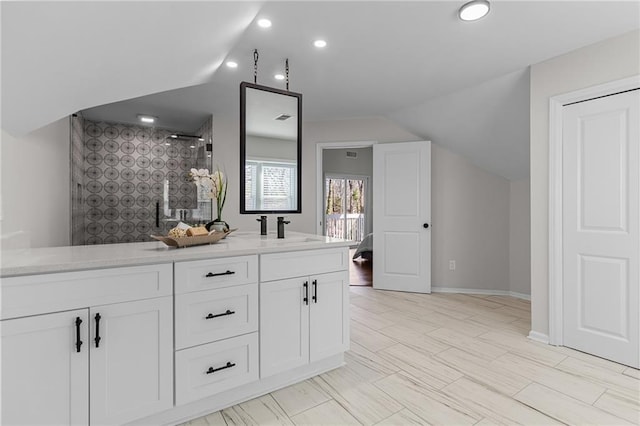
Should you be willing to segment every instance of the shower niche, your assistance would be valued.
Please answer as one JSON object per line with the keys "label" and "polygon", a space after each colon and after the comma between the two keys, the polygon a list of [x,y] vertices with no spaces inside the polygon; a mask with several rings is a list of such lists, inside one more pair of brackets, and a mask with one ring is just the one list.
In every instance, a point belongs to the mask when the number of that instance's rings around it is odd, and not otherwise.
{"label": "shower niche", "polygon": [[213,169],[212,148],[213,138],[212,117],[208,118],[198,129],[186,130],[155,128],[149,126],[84,119],[80,112],[71,117],[71,155],[72,245],[123,243],[153,241],[149,235],[165,234],[180,221],[192,224],[209,222],[212,218],[212,201],[203,194],[198,194],[196,186],[190,181],[189,172],[191,168],[202,168]]}

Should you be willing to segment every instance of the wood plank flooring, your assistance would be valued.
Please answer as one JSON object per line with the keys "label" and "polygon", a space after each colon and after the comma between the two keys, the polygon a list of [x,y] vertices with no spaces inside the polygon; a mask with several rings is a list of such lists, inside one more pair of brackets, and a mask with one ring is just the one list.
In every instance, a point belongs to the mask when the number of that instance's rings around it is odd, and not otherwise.
{"label": "wood plank flooring", "polygon": [[349,254],[349,260],[350,264],[349,268],[350,278],[350,286],[372,286],[372,260],[367,260],[360,257],[356,260],[352,260],[353,254],[355,253],[355,249],[350,249]]}
{"label": "wood plank flooring", "polygon": [[528,339],[530,311],[529,302],[504,296],[445,294],[426,295],[377,291],[369,287],[351,287],[352,316],[351,349],[346,355],[346,366],[185,424],[189,426],[224,425],[472,425],[515,424],[538,425],[566,424],[585,425],[640,425],[640,376],[638,370],[569,349],[541,344]]}

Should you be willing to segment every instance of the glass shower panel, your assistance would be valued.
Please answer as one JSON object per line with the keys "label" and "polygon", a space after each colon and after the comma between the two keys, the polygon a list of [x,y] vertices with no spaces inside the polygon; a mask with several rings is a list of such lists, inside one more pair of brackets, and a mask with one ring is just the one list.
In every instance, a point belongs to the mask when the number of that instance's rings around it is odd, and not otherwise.
{"label": "glass shower panel", "polygon": [[211,168],[210,134],[197,133],[198,137],[184,137],[173,131],[118,123],[99,122],[84,120],[84,185],[87,195],[84,199],[84,238],[72,238],[75,244],[94,244],[151,241],[150,234],[165,234],[181,220],[190,224],[203,223],[211,220],[211,201],[198,196],[196,187],[190,180],[188,174],[191,168]]}

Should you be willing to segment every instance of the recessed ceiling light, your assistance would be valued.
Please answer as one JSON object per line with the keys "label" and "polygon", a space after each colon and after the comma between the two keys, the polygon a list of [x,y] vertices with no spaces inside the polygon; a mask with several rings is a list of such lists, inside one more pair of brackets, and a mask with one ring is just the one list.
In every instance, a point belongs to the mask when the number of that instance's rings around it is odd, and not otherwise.
{"label": "recessed ceiling light", "polygon": [[314,46],[320,48],[326,47],[327,44],[325,40],[324,40],[319,39],[314,41]]}
{"label": "recessed ceiling light", "polygon": [[146,115],[138,115],[139,120],[144,123],[154,123],[156,118],[152,116]]}
{"label": "recessed ceiling light", "polygon": [[474,0],[463,5],[459,10],[459,16],[461,20],[468,21],[472,21],[477,20],[483,17],[489,13],[490,7],[489,1],[485,0]]}
{"label": "recessed ceiling light", "polygon": [[237,62],[233,61],[227,61],[226,63],[227,67],[232,68],[237,68],[238,66]]}
{"label": "recessed ceiling light", "polygon": [[276,80],[284,80],[285,78],[285,76],[281,74],[278,74],[274,75],[274,77]]}
{"label": "recessed ceiling light", "polygon": [[258,25],[263,28],[268,28],[272,26],[272,24],[270,20],[264,18],[257,21]]}

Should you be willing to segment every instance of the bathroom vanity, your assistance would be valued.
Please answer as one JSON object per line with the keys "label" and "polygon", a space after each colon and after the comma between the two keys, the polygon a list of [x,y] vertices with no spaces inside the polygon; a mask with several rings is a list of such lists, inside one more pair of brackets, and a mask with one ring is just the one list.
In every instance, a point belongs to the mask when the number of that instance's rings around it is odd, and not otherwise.
{"label": "bathroom vanity", "polygon": [[283,239],[246,233],[232,234],[218,244],[172,250],[159,243],[139,243],[33,249],[3,252],[1,269],[2,399],[2,424],[176,424],[258,396],[340,366],[349,344],[348,309],[348,241],[291,232]]}

